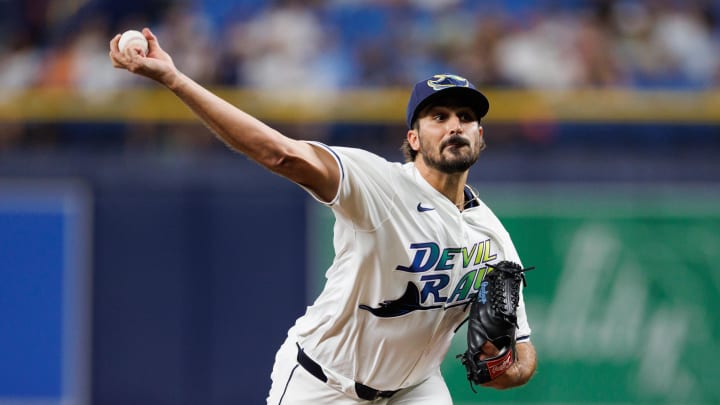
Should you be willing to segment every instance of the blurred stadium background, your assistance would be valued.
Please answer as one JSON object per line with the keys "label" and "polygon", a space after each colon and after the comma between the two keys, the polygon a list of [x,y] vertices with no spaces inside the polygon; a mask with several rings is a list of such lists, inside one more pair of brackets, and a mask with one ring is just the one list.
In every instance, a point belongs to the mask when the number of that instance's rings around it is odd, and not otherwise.
{"label": "blurred stadium background", "polygon": [[442,367],[457,403],[540,404],[719,404],[720,264],[720,2],[709,0],[547,0],[532,2],[516,0],[315,0],[311,1],[205,0],[0,0],[0,405],[264,404],[274,354],[290,324],[315,297],[330,254],[328,213],[298,189],[223,147],[184,107],[156,85],[110,67],[106,44],[116,32],[150,26],[184,72],[292,137],[365,148],[399,161],[405,103],[412,83],[435,72],[454,72],[470,78],[489,95],[492,107],[484,125],[489,146],[469,179],[508,227],[526,264],[539,267],[529,275],[526,298],[539,356],[538,375],[526,386],[512,391],[472,393],[454,355],[461,352],[461,336]]}

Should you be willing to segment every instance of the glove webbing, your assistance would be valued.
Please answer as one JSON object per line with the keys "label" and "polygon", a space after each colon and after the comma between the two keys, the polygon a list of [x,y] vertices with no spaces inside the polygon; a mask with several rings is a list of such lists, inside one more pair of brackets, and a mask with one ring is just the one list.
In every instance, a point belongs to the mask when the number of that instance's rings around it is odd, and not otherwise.
{"label": "glove webbing", "polygon": [[[527,284],[524,272],[535,269],[535,266],[525,268],[519,267],[511,267],[505,266],[501,267],[497,267],[491,264],[485,264],[489,267],[504,272],[512,274],[519,274],[524,288]],[[495,294],[495,299],[492,303],[493,309],[497,312],[507,316],[507,312],[503,309],[507,306],[507,298],[504,298],[504,293],[502,298],[496,295]],[[477,300],[481,292],[474,292],[468,297],[469,299],[463,307],[463,311],[466,311],[473,301]],[[519,289],[514,289],[511,293],[511,301],[516,306],[519,299]],[[454,333],[456,333],[469,319],[469,315],[455,328]],[[516,316],[515,319],[507,319],[518,328]],[[494,277],[492,278],[498,283],[502,283],[502,278]],[[488,277],[490,273],[485,276]]]}

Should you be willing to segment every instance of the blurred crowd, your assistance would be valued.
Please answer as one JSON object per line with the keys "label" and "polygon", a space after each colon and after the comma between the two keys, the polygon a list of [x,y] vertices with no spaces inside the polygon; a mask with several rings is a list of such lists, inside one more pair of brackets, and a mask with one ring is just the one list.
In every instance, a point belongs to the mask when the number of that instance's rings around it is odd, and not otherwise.
{"label": "blurred crowd", "polygon": [[[205,86],[267,90],[287,89],[340,90],[352,88],[409,88],[411,84],[433,73],[448,72],[464,75],[481,87],[562,89],[592,87],[652,88],[698,90],[717,87],[720,82],[720,1],[711,0],[387,0],[0,0],[0,103],[25,90],[70,89],[105,102],[120,89],[152,86],[150,81],[112,68],[108,58],[108,40],[127,29],[151,28],[182,71]],[[86,123],[70,120],[34,122],[0,119],[0,150],[91,147],[118,150],[153,147],[171,151],[198,151],[219,147],[210,137],[198,137],[198,132],[207,133],[201,125],[138,122]],[[375,128],[370,132],[360,126],[322,126],[315,128],[279,128],[287,134],[333,142],[351,139],[378,143],[396,139],[385,134],[398,128]],[[555,127],[520,125],[497,138],[547,140]]]}
{"label": "blurred crowd", "polygon": [[0,87],[5,91],[43,87],[70,87],[90,91],[107,90],[132,84],[140,86],[148,83],[110,69],[107,54],[108,41],[116,32],[150,26],[181,70],[205,85],[239,86],[262,88],[311,88],[333,89],[355,87],[406,86],[433,72],[454,72],[469,77],[479,85],[496,86],[565,88],[587,86],[609,86],[693,88],[715,87],[720,80],[720,2],[709,0],[592,0],[527,2],[516,0],[281,0],[271,1],[249,0],[126,0],[121,2],[106,0],[0,0]]}

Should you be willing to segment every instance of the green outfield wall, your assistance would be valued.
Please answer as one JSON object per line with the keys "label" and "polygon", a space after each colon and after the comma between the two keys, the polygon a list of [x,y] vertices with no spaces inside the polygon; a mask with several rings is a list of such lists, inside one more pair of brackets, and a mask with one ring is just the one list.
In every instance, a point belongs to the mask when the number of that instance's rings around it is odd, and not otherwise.
{"label": "green outfield wall", "polygon": [[[442,368],[456,404],[484,403],[513,404],[720,404],[720,366],[720,314],[720,194],[702,185],[685,186],[591,185],[514,185],[476,184],[482,197],[495,211],[513,237],[525,265],[534,265],[538,269],[529,273],[525,299],[539,361],[537,374],[527,386],[500,392],[481,388],[473,394],[464,375],[464,369],[454,355],[464,352],[464,328],[460,330]],[[309,265],[317,272],[312,278],[310,296],[314,297],[321,283],[323,270],[331,254],[326,239],[331,231],[332,218],[329,211],[315,204],[311,206],[310,248],[321,258]]]}

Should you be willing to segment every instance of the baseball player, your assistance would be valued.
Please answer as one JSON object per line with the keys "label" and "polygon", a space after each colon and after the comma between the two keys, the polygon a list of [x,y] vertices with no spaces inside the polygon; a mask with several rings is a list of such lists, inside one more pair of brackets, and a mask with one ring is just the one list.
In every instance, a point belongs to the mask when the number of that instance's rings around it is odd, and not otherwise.
{"label": "baseball player", "polygon": [[[132,47],[121,54],[118,48],[119,34],[110,41],[110,58],[114,66],[147,77],[164,85],[185,103],[223,142],[272,171],[300,185],[320,203],[331,209],[335,216],[334,239],[335,256],[322,293],[290,329],[276,356],[267,404],[354,404],[365,403],[449,405],[453,401],[439,369],[458,326],[466,319],[468,303],[479,290],[484,276],[493,263],[503,260],[521,262],[510,237],[498,219],[466,183],[468,172],[485,146],[480,120],[489,110],[488,99],[463,77],[446,74],[436,75],[414,85],[405,116],[408,128],[403,147],[408,162],[393,163],[367,151],[290,139],[211,93],[176,69],[170,56],[163,50],[154,34],[147,28],[142,31],[150,43],[147,56]],[[511,365],[485,386],[501,389],[522,385],[530,379],[537,365],[522,297],[517,308],[516,354]],[[482,349],[487,357],[498,355],[499,350],[487,341]]]}

